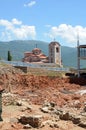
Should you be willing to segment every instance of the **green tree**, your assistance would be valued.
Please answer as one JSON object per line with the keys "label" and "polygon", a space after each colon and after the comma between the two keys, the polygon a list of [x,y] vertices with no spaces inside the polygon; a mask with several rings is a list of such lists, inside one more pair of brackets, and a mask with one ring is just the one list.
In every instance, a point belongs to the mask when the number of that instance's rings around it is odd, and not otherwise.
{"label": "green tree", "polygon": [[8,61],[12,61],[12,57],[10,51],[8,51]]}

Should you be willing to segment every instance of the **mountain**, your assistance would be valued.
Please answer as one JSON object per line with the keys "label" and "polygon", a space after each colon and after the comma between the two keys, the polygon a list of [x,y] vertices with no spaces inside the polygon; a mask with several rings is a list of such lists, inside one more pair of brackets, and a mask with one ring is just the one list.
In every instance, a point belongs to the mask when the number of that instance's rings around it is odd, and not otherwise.
{"label": "mountain", "polygon": [[25,41],[15,40],[16,41],[4,42],[0,42],[0,55],[1,59],[5,59],[6,61],[7,57],[7,55],[8,49],[11,53],[14,61],[15,60],[21,60],[23,58],[24,54],[24,52],[29,51],[30,51],[34,48],[36,47],[36,43],[37,45],[37,47],[42,49],[43,50],[43,54],[44,52],[47,56],[48,54],[48,43],[40,41],[34,41],[36,40],[32,41],[34,40]]}
{"label": "mountain", "polygon": [[71,47],[62,46],[61,48],[61,52],[62,60],[64,66],[73,67],[77,67],[77,48]]}
{"label": "mountain", "polygon": [[[45,53],[48,57],[48,44],[50,43],[46,42],[33,40],[26,40],[28,41],[24,40],[25,41],[21,40],[13,40],[15,41],[3,42],[1,40],[0,45],[0,58],[6,60],[7,60],[7,57],[8,49],[11,53],[12,57],[14,61],[21,61],[21,60],[24,56],[24,52],[28,51],[32,51],[32,49],[36,47],[36,46],[42,50],[44,54]],[[76,67],[77,65],[77,49],[75,48],[63,46],[61,48],[62,61],[64,66]]]}

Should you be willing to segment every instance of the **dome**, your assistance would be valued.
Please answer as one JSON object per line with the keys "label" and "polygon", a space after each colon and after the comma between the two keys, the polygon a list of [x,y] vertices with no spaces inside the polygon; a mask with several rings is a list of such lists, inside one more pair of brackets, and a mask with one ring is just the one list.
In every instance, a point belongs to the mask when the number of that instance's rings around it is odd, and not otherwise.
{"label": "dome", "polygon": [[36,48],[35,48],[31,51],[38,51],[42,49]]}
{"label": "dome", "polygon": [[32,51],[33,54],[39,55],[41,53],[41,49],[37,48],[34,48]]}

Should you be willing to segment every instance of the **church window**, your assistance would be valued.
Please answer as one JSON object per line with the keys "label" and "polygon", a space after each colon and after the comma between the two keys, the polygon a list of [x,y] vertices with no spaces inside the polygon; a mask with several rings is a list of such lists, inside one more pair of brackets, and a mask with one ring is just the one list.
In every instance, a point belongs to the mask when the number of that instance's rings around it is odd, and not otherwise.
{"label": "church window", "polygon": [[56,48],[56,52],[59,52],[59,48],[57,46]]}

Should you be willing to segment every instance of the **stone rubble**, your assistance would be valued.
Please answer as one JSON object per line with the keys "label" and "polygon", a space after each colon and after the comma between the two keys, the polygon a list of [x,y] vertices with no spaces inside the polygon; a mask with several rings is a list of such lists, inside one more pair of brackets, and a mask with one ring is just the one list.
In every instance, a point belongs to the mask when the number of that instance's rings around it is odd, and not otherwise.
{"label": "stone rubble", "polygon": [[39,128],[41,126],[42,122],[42,117],[43,119],[42,115],[32,115],[28,116],[27,117],[25,116],[21,116],[19,120],[20,123],[27,125],[28,124],[33,127],[36,128],[36,127]]}

